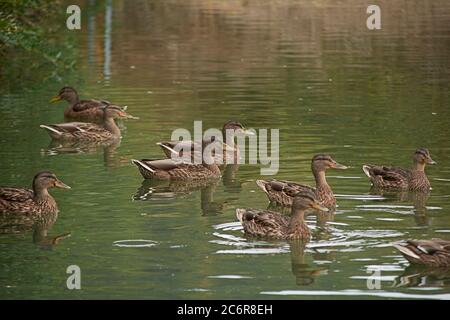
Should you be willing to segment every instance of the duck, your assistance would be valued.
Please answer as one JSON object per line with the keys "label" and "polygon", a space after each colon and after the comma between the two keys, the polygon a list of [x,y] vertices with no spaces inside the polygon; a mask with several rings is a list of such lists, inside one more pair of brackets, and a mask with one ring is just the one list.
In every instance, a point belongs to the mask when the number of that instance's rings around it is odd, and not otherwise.
{"label": "duck", "polygon": [[432,267],[450,267],[450,241],[439,239],[433,239],[429,240],[408,240],[401,242],[397,242],[392,244],[396,249],[400,251],[405,258],[411,263],[425,265]]}
{"label": "duck", "polygon": [[103,114],[103,121],[101,125],[93,123],[75,122],[71,122],[58,124],[44,125],[40,125],[41,128],[45,129],[52,139],[59,141],[68,141],[72,142],[76,141],[91,142],[107,142],[116,141],[121,138],[121,132],[114,119],[122,118],[126,118],[126,114],[120,107],[109,105],[99,108]]}
{"label": "duck", "polygon": [[[194,152],[192,155],[192,159],[186,157],[177,159],[176,158],[158,159],[154,160],[150,159],[142,159],[140,160],[134,159],[130,161],[137,166],[144,179],[169,180],[192,180],[218,178],[222,177],[220,169],[212,157],[211,153],[206,152],[206,156],[199,152]],[[204,148],[212,143],[218,143],[218,141],[211,141],[208,143],[204,142]]]}
{"label": "duck", "polygon": [[[235,136],[244,135],[251,136],[256,134],[252,131],[247,129],[239,122],[234,120],[229,120],[222,126],[222,141],[226,141],[228,143],[223,143],[222,154],[214,154],[214,159],[217,164],[233,163],[237,163],[240,158],[240,152],[238,147],[235,143]],[[167,158],[171,158],[174,153],[174,150],[177,150],[180,157],[188,155],[189,153],[194,151],[196,146],[200,145],[199,143],[189,140],[171,140],[169,141],[161,141],[156,144],[161,147]],[[203,138],[203,142],[209,140]],[[230,144],[229,142],[230,139],[232,139]]]}
{"label": "duck", "polygon": [[312,191],[316,196],[320,203],[328,208],[332,208],[336,206],[336,199],[330,186],[328,185],[325,174],[329,168],[344,170],[348,167],[338,163],[328,154],[317,154],[313,156],[311,163],[311,169],[315,178],[316,184],[315,188],[310,186],[288,181],[280,180],[256,180],[257,186],[266,193],[270,201],[283,206],[291,206],[292,204],[294,195],[301,191]]}
{"label": "duck", "polygon": [[431,190],[431,185],[425,173],[425,165],[433,165],[437,164],[431,157],[428,149],[424,148],[418,148],[413,155],[413,165],[412,169],[406,169],[395,167],[380,166],[367,164],[362,167],[363,171],[370,180],[373,186],[379,188],[384,188],[403,189],[413,191],[424,191]]}
{"label": "duck", "polygon": [[[69,86],[66,86],[61,89],[57,95],[51,98],[50,103],[54,103],[63,100],[67,101],[69,105],[64,111],[64,115],[66,119],[70,119],[75,120],[86,122],[101,122],[103,118],[102,108],[106,106],[114,106],[120,109],[125,112],[128,106],[121,106],[115,105],[110,102],[106,100],[88,99],[90,100],[80,100],[77,92],[74,88]],[[126,119],[137,119],[139,118],[127,114]]]}
{"label": "duck", "polygon": [[249,236],[266,239],[289,240],[309,240],[312,235],[304,219],[305,213],[308,209],[312,209],[327,212],[329,209],[322,205],[318,200],[314,192],[307,190],[303,190],[294,195],[290,216],[285,215],[271,210],[251,209],[244,209],[240,208],[236,209],[236,214],[237,218],[244,228],[244,233]]}
{"label": "duck", "polygon": [[70,187],[57,178],[55,174],[49,171],[41,171],[34,176],[32,184],[32,189],[11,187],[0,187],[0,215],[5,216],[24,215],[41,216],[45,214],[54,214],[59,212],[57,204],[54,198],[49,194],[48,189],[55,188],[70,189]]}

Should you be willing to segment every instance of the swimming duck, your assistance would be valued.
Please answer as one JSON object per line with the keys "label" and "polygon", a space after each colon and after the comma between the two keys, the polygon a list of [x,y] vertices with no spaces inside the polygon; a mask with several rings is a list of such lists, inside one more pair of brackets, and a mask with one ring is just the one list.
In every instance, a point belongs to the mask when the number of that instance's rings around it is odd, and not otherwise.
{"label": "swimming duck", "polygon": [[434,267],[450,267],[450,241],[438,239],[434,239],[430,240],[408,240],[405,242],[399,242],[391,244],[402,253],[402,254],[409,262],[419,264],[426,265]]}
{"label": "swimming duck", "polygon": [[[102,121],[103,117],[103,113],[102,108],[106,106],[114,106],[121,109],[124,113],[127,108],[126,106],[120,106],[111,104],[109,101],[92,99],[86,100],[80,100],[76,90],[73,87],[65,86],[59,91],[58,95],[54,96],[49,102],[54,103],[63,100],[67,101],[70,105],[65,109],[64,114],[65,118],[82,121],[95,122]],[[138,118],[127,114],[126,118],[136,119]]]}
{"label": "swimming duck", "polygon": [[428,149],[422,148],[416,150],[413,156],[413,169],[407,169],[392,167],[369,165],[363,165],[363,172],[367,175],[374,186],[380,188],[385,188],[406,189],[414,191],[425,191],[431,189],[431,185],[424,171],[426,164],[434,165],[436,163],[431,157]]}
{"label": "swimming duck", "polygon": [[[222,138],[224,142],[227,141],[227,137],[229,136],[231,140],[231,144],[223,143],[222,154],[214,154],[214,158],[217,164],[230,163],[237,163],[240,158],[240,152],[238,147],[233,138],[239,135],[254,135],[254,132],[247,129],[239,122],[235,121],[228,121],[223,125],[222,132]],[[178,151],[181,158],[185,152],[193,152],[197,143],[190,140],[173,140],[171,141],[162,141],[157,143],[162,149],[168,158],[172,157],[174,150]]]}
{"label": "swimming duck", "polygon": [[304,185],[293,182],[278,180],[257,180],[256,183],[267,195],[270,201],[286,206],[291,206],[294,195],[301,191],[305,191],[305,190],[314,192],[319,202],[323,205],[329,208],[335,207],[336,203],[336,200],[331,188],[327,183],[325,173],[328,168],[341,169],[347,169],[347,167],[338,163],[332,159],[330,155],[324,154],[317,154],[312,158],[311,169],[315,178],[316,184],[316,188],[306,185]]}
{"label": "swimming duck", "polygon": [[100,125],[94,123],[72,122],[59,124],[45,125],[40,125],[40,127],[46,130],[52,139],[56,140],[69,141],[103,142],[116,140],[120,139],[121,135],[120,129],[115,122],[114,119],[127,117],[126,115],[120,107],[111,105],[99,108],[103,113],[103,123]]}
{"label": "swimming duck", "polygon": [[36,174],[33,180],[32,186],[32,190],[24,188],[4,187],[0,187],[0,214],[5,215],[15,214],[38,215],[38,216],[47,213],[58,213],[58,208],[56,202],[53,197],[49,194],[48,189],[53,187],[67,189],[71,188],[65,184],[52,173],[48,171],[43,171]]}
{"label": "swimming duck", "polygon": [[[218,166],[212,157],[211,153],[205,152],[206,157],[201,153],[195,152],[191,155],[194,157],[200,157],[201,159],[197,161],[191,161],[195,159],[184,158],[176,159],[171,158],[154,160],[150,159],[143,159],[139,160],[133,159],[131,160],[138,168],[142,176],[146,179],[169,180],[190,180],[214,178],[218,178],[221,176],[221,172]],[[204,147],[212,143],[213,142],[208,143],[204,142]]]}
{"label": "swimming duck", "polygon": [[306,210],[310,209],[314,209],[322,211],[328,211],[328,209],[319,203],[313,191],[305,190],[295,194],[292,206],[291,217],[274,211],[257,209],[236,209],[236,216],[244,228],[244,232],[248,235],[262,238],[288,240],[310,239],[311,233],[307,225],[304,220]]}

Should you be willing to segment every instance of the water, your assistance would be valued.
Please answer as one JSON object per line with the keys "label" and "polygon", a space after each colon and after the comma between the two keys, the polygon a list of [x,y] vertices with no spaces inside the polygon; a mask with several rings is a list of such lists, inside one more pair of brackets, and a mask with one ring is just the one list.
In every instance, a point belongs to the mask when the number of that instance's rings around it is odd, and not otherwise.
{"label": "water", "polygon": [[[82,4],[84,17],[82,31],[61,31],[61,36],[76,34],[77,71],[64,74],[61,81],[53,80],[29,88],[13,87],[0,96],[1,162],[0,185],[29,185],[34,174],[41,169],[52,169],[72,190],[52,190],[62,212],[45,237],[31,231],[0,234],[0,298],[253,298],[338,299],[409,298],[450,299],[450,279],[447,273],[410,266],[389,243],[402,239],[440,237],[449,240],[450,166],[448,137],[450,125],[450,62],[450,4],[446,1],[382,2],[382,31],[368,31],[365,26],[365,3],[354,1],[311,3],[307,1],[236,1],[219,2],[195,1],[91,1]],[[313,183],[309,162],[314,153],[329,152],[338,162],[352,167],[345,171],[329,171],[328,179],[337,196],[339,206],[334,220],[319,226],[312,216],[308,221],[314,236],[304,249],[281,241],[256,241],[245,238],[233,212],[239,207],[266,208],[268,200],[253,182],[260,177],[260,165],[241,165],[235,176],[229,175],[207,187],[144,183],[129,159],[164,156],[155,143],[168,138],[174,128],[192,128],[194,120],[203,120],[204,128],[219,127],[228,119],[237,119],[250,128],[280,128],[280,168],[277,178]],[[48,151],[49,139],[38,124],[62,122],[63,104],[49,106],[48,101],[65,83],[76,87],[82,97],[103,98],[129,107],[129,112],[141,119],[126,122],[121,145],[113,149],[99,149],[60,154]],[[412,152],[419,146],[427,146],[439,166],[426,168],[434,189],[428,199],[402,194],[373,194],[360,166],[365,163],[409,166]],[[66,289],[66,268],[76,263],[82,270],[82,291]],[[380,269],[381,290],[370,290],[367,286],[368,269]],[[52,245],[51,237],[68,233],[71,235]]]}

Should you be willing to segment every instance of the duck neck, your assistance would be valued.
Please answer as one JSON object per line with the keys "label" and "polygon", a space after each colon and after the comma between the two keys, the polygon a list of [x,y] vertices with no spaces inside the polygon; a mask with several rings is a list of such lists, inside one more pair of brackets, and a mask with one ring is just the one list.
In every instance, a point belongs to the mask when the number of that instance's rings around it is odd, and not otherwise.
{"label": "duck neck", "polygon": [[329,188],[329,186],[326,179],[325,171],[323,170],[318,171],[313,169],[313,173],[315,178],[316,184],[316,188],[318,189]]}
{"label": "duck neck", "polygon": [[119,128],[114,120],[114,118],[110,117],[105,117],[104,120],[104,125],[103,123],[104,128],[110,132],[115,136],[120,136],[121,133]]}
{"label": "duck neck", "polygon": [[67,101],[68,101],[70,105],[75,105],[80,102],[78,95],[78,94],[75,93],[67,97]]}
{"label": "duck neck", "polygon": [[49,193],[47,188],[39,186],[33,185],[34,197],[34,201],[37,202],[44,202],[48,200],[48,199],[52,199],[51,195]]}
{"label": "duck neck", "polygon": [[425,170],[425,163],[414,162],[413,169],[413,171],[424,172]]}
{"label": "duck neck", "polygon": [[304,220],[305,213],[305,209],[303,208],[292,208],[291,219],[289,225],[289,231],[292,232],[298,231],[304,229],[308,229],[308,228]]}

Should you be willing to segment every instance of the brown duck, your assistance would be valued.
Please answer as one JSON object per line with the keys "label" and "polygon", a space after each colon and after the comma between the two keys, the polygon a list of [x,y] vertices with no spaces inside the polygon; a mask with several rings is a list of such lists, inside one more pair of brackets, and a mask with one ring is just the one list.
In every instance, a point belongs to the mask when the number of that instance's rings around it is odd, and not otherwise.
{"label": "brown duck", "polygon": [[428,149],[420,148],[415,151],[413,158],[413,169],[405,169],[396,167],[392,167],[369,165],[363,165],[363,172],[367,175],[374,186],[380,188],[386,188],[405,189],[415,191],[425,191],[431,189],[431,185],[424,171],[426,164],[434,165],[436,163],[431,157]]}
{"label": "brown duck", "polygon": [[393,243],[393,246],[400,251],[407,260],[412,263],[426,265],[434,267],[450,267],[450,241],[438,239],[434,239],[430,240],[408,240],[405,242],[401,242]]}
{"label": "brown duck", "polygon": [[[217,164],[230,163],[237,163],[240,158],[240,152],[238,147],[234,140],[236,136],[243,135],[247,135],[249,136],[254,135],[254,132],[247,129],[238,121],[228,121],[223,125],[222,132],[222,137],[225,142],[227,138],[227,135],[233,139],[230,144],[223,143],[222,148],[222,155],[214,155],[214,158]],[[195,150],[195,146],[198,146],[199,144],[190,140],[183,140],[181,141],[174,140],[170,141],[162,141],[157,143],[162,149],[168,158],[172,157],[176,149],[180,157],[188,155]]]}
{"label": "brown duck", "polygon": [[[102,108],[109,106],[113,106],[119,108],[125,112],[127,106],[121,106],[115,105],[105,100],[98,100],[94,99],[84,100],[80,100],[77,92],[73,87],[65,86],[59,91],[58,95],[52,98],[49,102],[54,103],[63,100],[67,101],[70,105],[65,109],[64,114],[65,118],[74,120],[92,122],[101,122],[103,118],[103,113]],[[126,118],[137,119],[137,118],[130,115],[126,114]]]}
{"label": "brown duck", "polygon": [[311,164],[311,169],[315,178],[316,184],[316,188],[306,185],[304,185],[293,182],[278,180],[257,180],[256,183],[267,195],[270,201],[285,206],[292,206],[293,196],[298,193],[305,190],[314,192],[319,202],[323,205],[329,208],[335,207],[336,201],[332,190],[326,180],[326,170],[330,168],[339,169],[347,169],[347,167],[338,163],[332,159],[330,155],[324,154],[318,154],[313,157]]}
{"label": "brown duck", "polygon": [[[131,160],[138,168],[142,176],[146,179],[169,180],[194,180],[201,179],[218,178],[221,176],[221,172],[211,155],[203,157],[201,153],[194,153],[193,156],[196,155],[202,159],[191,159],[183,158],[178,161],[171,158],[167,159],[157,159],[159,160],[143,159],[139,160],[133,159]],[[195,162],[191,160],[198,160]]]}
{"label": "brown duck", "polygon": [[35,175],[32,185],[32,189],[8,187],[0,187],[0,214],[5,215],[23,214],[24,215],[35,215],[39,216],[46,213],[58,213],[58,208],[56,202],[53,197],[49,194],[48,189],[53,187],[67,189],[71,188],[61,181],[52,173],[47,171],[43,171]]}
{"label": "brown duck", "polygon": [[313,192],[306,190],[295,195],[292,206],[291,217],[274,211],[257,209],[236,209],[236,216],[243,226],[245,234],[260,238],[288,240],[310,239],[311,233],[307,225],[304,220],[306,210],[313,209],[323,211],[328,211],[328,209],[320,204]]}
{"label": "brown duck", "polygon": [[40,127],[46,130],[52,139],[56,140],[67,141],[104,142],[118,140],[121,138],[121,132],[114,119],[127,117],[121,108],[110,105],[99,109],[103,114],[103,123],[100,125],[93,123],[75,122],[47,125],[40,125]]}

